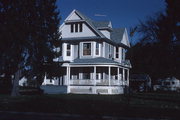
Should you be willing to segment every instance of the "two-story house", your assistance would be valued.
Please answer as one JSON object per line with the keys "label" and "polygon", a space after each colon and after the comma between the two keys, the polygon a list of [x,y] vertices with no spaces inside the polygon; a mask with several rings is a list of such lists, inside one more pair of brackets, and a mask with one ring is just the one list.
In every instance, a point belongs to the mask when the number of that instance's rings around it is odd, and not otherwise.
{"label": "two-story house", "polygon": [[62,43],[60,47],[63,55],[53,61],[62,63],[61,66],[62,76],[58,79],[54,79],[50,80],[45,77],[43,85],[51,84],[55,85],[66,86],[67,90],[67,93],[97,94],[120,94],[124,93],[124,88],[129,86],[129,70],[131,66],[129,61],[125,59],[125,55],[126,51],[130,46],[130,45],[126,28],[119,28],[113,29],[110,21],[94,21],[84,15],[77,10],[73,10],[60,27],[61,37],[62,37],[61,42]]}

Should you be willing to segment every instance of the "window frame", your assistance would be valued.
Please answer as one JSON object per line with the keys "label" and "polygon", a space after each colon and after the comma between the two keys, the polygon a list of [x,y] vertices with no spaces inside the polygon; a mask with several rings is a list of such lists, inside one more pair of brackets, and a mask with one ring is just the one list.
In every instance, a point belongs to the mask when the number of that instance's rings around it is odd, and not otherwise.
{"label": "window frame", "polygon": [[79,23],[79,32],[82,32],[83,30],[83,23]]}
{"label": "window frame", "polygon": [[119,58],[119,47],[115,47],[115,58]]}
{"label": "window frame", "polygon": [[109,56],[107,57],[112,58],[113,57],[112,52],[112,47],[111,49],[112,45],[110,44],[108,44],[108,48]]}
{"label": "window frame", "polygon": [[78,30],[79,23],[75,23],[75,31],[76,33],[80,30]]}
{"label": "window frame", "polygon": [[[95,56],[100,56],[101,51],[100,47],[101,49],[101,43],[97,42],[95,42]],[[98,47],[97,49],[97,45],[98,43]],[[97,55],[97,51],[98,49],[98,53]]]}
{"label": "window frame", "polygon": [[[82,56],[92,56],[92,43],[90,42],[83,42],[82,45]],[[85,55],[84,52],[84,44],[90,44],[90,55]]]}
{"label": "window frame", "polygon": [[[71,44],[67,43],[66,43],[66,56],[70,57],[71,55]],[[69,48],[68,50],[68,46],[69,44]],[[68,54],[69,51],[69,56]]]}
{"label": "window frame", "polygon": [[74,24],[72,22],[71,27],[71,33],[74,33]]}
{"label": "window frame", "polygon": [[123,47],[121,51],[122,53],[122,60],[125,60],[126,58],[126,49],[124,48]]}

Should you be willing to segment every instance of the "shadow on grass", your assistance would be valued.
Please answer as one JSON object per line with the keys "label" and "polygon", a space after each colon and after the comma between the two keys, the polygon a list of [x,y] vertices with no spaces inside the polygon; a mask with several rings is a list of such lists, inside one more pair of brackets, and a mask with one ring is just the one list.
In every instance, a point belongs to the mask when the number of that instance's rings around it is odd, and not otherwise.
{"label": "shadow on grass", "polygon": [[59,113],[80,114],[87,115],[109,115],[114,116],[137,117],[149,117],[164,118],[168,117],[173,118],[180,117],[179,112],[180,114],[180,103],[178,100],[180,101],[180,95],[176,100],[177,102],[172,102],[171,100],[171,96],[177,96],[175,95],[170,94],[168,95],[164,94],[148,93],[142,93],[142,94],[120,95],[78,95],[72,94],[50,95],[46,95],[24,96],[15,97],[5,96],[0,96],[0,110],[3,111],[10,111],[33,112],[57,113]]}

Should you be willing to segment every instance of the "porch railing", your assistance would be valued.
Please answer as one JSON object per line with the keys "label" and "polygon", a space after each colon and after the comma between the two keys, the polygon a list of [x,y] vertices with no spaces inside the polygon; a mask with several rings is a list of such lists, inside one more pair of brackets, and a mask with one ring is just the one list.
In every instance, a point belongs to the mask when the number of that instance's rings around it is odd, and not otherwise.
{"label": "porch railing", "polygon": [[[77,79],[79,80],[75,79],[77,80],[71,79],[70,81],[70,85],[93,85],[108,86],[109,84],[109,80],[100,79],[99,81],[99,79],[94,81],[93,79],[83,80],[85,79],[81,80]],[[113,80],[115,79],[111,80],[113,79],[110,80],[110,85],[116,86],[117,84],[117,86],[122,85],[126,85],[125,81]]]}
{"label": "porch railing", "polygon": [[70,85],[94,85],[94,80],[88,79],[90,80],[70,80]]}

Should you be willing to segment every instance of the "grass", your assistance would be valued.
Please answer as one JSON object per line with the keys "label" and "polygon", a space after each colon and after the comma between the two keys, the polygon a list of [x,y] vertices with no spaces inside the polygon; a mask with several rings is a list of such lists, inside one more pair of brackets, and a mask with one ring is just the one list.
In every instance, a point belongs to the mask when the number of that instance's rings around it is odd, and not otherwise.
{"label": "grass", "polygon": [[164,118],[169,117],[173,118],[180,117],[179,112],[180,114],[180,94],[178,93],[138,93],[140,94],[122,95],[85,95],[69,94],[53,95],[25,96],[13,97],[2,95],[0,97],[0,110],[3,111],[11,111],[34,112],[57,113],[59,113],[80,114],[87,115],[107,115],[118,116],[141,117],[151,117]]}

